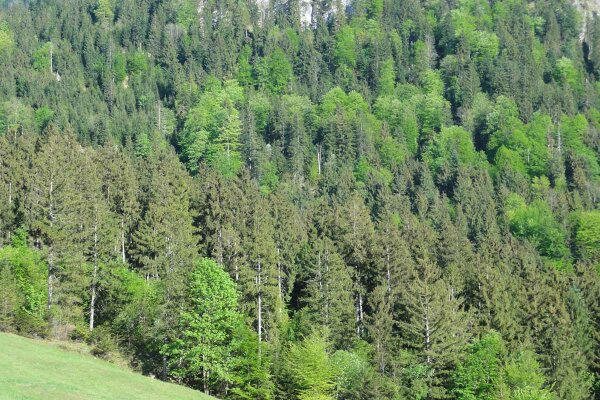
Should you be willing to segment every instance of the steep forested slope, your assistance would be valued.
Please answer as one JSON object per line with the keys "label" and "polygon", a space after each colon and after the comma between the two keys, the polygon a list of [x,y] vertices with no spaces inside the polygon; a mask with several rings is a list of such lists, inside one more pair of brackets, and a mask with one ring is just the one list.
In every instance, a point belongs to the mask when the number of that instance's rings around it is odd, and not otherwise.
{"label": "steep forested slope", "polygon": [[118,348],[138,369],[227,398],[360,399],[600,399],[600,164],[600,19],[591,12],[581,14],[570,1],[398,0],[313,1],[299,0],[37,0],[2,2],[0,28],[0,330],[89,341],[101,353]]}

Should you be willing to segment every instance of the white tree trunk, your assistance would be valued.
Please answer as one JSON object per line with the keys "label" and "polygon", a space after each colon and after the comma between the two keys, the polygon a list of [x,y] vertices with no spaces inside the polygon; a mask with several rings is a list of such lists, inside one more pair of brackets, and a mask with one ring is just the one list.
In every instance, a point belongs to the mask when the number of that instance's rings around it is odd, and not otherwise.
{"label": "white tree trunk", "polygon": [[98,250],[97,245],[98,241],[97,228],[97,221],[94,225],[94,232],[93,236],[94,240],[93,261],[93,270],[91,288],[90,312],[89,327],[90,332],[94,330],[95,311],[95,307],[97,292],[97,288],[98,262]]}
{"label": "white tree trunk", "polygon": [[260,352],[260,344],[262,341],[263,324],[262,317],[262,296],[261,267],[261,263],[259,260],[257,268],[258,275],[257,273],[257,285],[258,289],[257,296],[257,317],[258,319],[257,330],[259,345],[259,354]]}

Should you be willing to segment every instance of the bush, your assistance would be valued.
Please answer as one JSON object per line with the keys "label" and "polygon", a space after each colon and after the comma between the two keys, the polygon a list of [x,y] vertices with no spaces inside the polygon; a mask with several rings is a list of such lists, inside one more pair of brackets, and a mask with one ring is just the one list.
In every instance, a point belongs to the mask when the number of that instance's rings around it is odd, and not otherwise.
{"label": "bush", "polygon": [[118,354],[118,347],[115,339],[108,328],[104,326],[97,326],[92,332],[89,337],[88,343],[92,346],[91,354],[97,357],[108,360],[114,359]]}

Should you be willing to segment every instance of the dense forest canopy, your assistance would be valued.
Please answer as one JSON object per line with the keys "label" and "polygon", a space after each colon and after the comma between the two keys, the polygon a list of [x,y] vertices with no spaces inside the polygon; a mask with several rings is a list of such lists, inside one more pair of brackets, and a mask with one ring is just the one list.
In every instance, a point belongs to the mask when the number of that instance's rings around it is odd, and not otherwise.
{"label": "dense forest canopy", "polygon": [[0,2],[0,327],[25,335],[87,341],[99,357],[122,353],[136,369],[228,399],[504,399],[509,400],[600,399],[600,17],[578,10],[569,0],[261,0],[15,0]]}

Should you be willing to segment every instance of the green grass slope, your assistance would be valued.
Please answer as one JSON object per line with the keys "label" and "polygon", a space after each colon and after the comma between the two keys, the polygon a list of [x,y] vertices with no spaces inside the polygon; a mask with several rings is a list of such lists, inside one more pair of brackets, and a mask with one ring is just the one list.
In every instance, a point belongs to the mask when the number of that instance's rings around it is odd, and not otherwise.
{"label": "green grass slope", "polygon": [[21,400],[41,400],[118,399],[171,400],[186,399],[206,400],[215,399],[199,392],[177,385],[165,383],[121,368],[108,362],[97,359],[91,356],[64,350],[52,344],[8,334],[0,333],[0,399]]}

